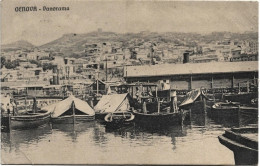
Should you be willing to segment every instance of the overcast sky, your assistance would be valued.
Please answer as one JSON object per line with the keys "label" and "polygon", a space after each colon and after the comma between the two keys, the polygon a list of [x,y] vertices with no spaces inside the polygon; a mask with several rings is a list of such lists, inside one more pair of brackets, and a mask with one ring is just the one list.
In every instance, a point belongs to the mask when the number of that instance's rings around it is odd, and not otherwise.
{"label": "overcast sky", "polygon": [[[85,33],[97,30],[97,28],[101,28],[105,31],[111,31],[120,33],[129,32],[137,32],[145,30],[156,32],[189,32],[208,33],[214,31],[229,31],[233,32],[258,31],[258,2],[175,2],[163,1],[165,2],[139,1],[112,1],[108,2],[98,1],[62,0],[58,1],[52,0],[39,0],[35,1],[21,0],[6,0],[2,2],[2,44],[4,44],[19,40],[26,40],[36,45],[41,45],[58,38],[67,33]],[[41,9],[44,6],[69,7],[70,11],[43,12],[45,11],[31,12],[15,12],[15,7],[20,6],[36,6]]]}

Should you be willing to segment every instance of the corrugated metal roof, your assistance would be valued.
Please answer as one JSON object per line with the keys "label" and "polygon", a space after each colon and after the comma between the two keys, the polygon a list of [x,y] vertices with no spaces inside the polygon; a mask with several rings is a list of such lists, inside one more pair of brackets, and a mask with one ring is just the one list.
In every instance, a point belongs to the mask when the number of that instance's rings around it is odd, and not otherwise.
{"label": "corrugated metal roof", "polygon": [[147,77],[156,76],[177,75],[200,74],[221,73],[226,73],[247,72],[253,72],[258,71],[258,61],[246,61],[242,62],[222,62],[202,63],[198,63],[176,64],[165,64],[157,65],[135,66],[128,66],[126,70],[125,69],[124,77]]}

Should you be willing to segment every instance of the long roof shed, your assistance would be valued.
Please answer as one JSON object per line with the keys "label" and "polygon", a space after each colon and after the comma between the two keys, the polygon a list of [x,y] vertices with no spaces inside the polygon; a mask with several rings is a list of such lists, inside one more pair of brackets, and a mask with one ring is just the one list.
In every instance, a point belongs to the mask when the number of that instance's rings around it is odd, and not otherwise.
{"label": "long roof shed", "polygon": [[201,63],[197,63],[175,64],[164,64],[156,65],[134,66],[127,66],[124,71],[124,77],[126,78],[137,77],[145,77],[166,76],[182,75],[211,74],[215,74],[236,73],[257,72],[258,72],[258,61],[245,61],[241,62],[223,62]]}

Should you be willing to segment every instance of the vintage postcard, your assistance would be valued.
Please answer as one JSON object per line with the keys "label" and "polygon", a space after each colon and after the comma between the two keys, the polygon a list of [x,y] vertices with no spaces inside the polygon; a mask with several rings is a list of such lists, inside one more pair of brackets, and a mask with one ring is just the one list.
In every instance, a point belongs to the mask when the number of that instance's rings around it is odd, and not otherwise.
{"label": "vintage postcard", "polygon": [[258,165],[258,12],[259,5],[257,1],[163,1],[97,0],[2,0],[1,7],[1,164],[96,164],[101,165],[114,164],[123,165],[127,164],[166,165]]}

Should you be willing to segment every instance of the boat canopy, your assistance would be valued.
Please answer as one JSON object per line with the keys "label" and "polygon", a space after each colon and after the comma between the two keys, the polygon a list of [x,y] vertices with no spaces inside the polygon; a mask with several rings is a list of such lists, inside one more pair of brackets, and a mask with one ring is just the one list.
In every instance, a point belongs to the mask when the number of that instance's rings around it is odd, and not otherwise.
{"label": "boat canopy", "polygon": [[66,99],[59,102],[42,108],[42,110],[46,110],[52,112],[52,117],[58,117],[67,111],[71,108],[73,101],[75,105],[75,109],[77,109],[79,111],[88,115],[95,115],[95,114],[94,110],[90,107],[88,103],[75,97],[72,95]]}
{"label": "boat canopy", "polygon": [[196,89],[194,90],[193,90],[187,93],[186,96],[186,97],[183,102],[179,105],[180,107],[183,106],[190,104],[191,104],[197,100],[200,95],[201,97],[201,95],[207,99],[207,98],[204,93],[204,91],[203,93],[200,89]]}
{"label": "boat canopy", "polygon": [[103,95],[102,97],[95,107],[96,108],[94,108],[96,112],[104,113],[105,112],[115,112],[126,111],[130,106],[128,98],[128,93],[123,93],[125,94],[121,94]]}

